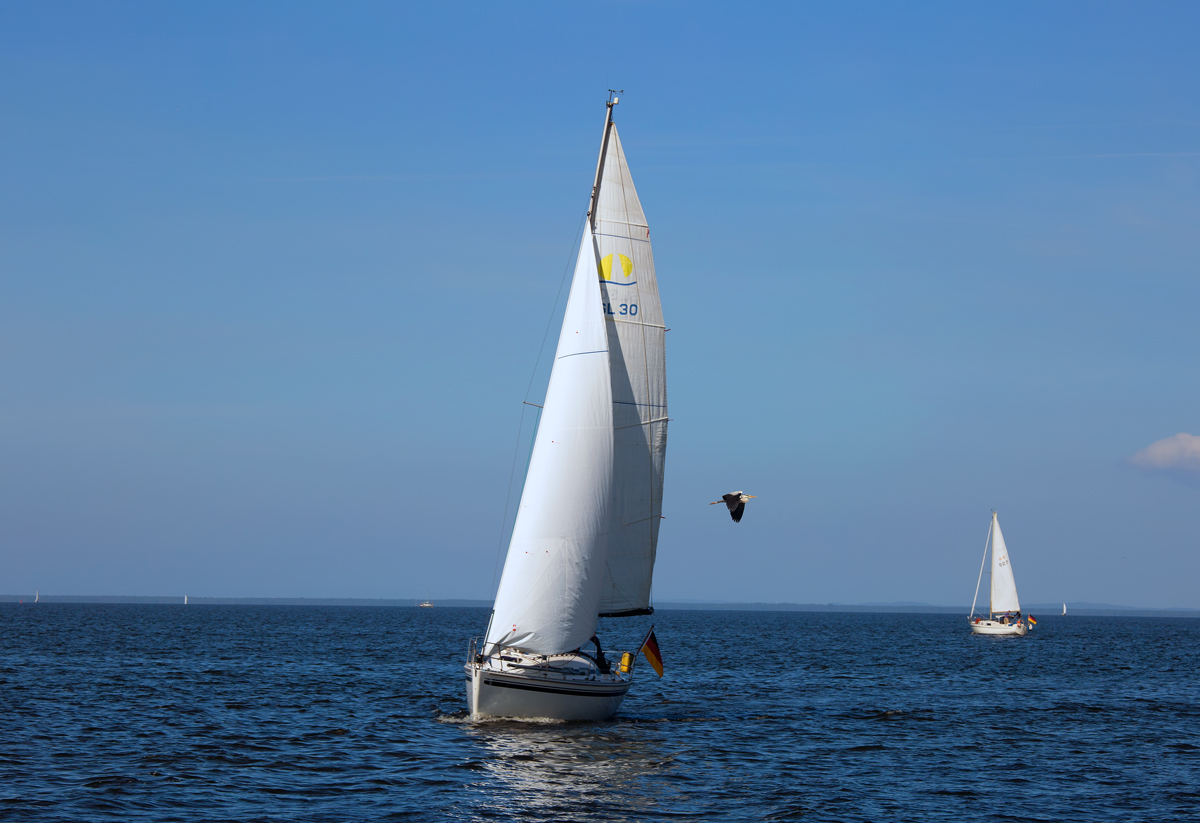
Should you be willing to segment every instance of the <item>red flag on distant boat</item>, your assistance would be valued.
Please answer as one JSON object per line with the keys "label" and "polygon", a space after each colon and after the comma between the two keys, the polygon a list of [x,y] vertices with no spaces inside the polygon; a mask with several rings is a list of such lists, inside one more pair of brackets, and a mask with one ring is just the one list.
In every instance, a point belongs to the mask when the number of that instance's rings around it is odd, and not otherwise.
{"label": "red flag on distant boat", "polygon": [[641,647],[639,652],[643,653],[660,678],[662,677],[664,671],[662,657],[652,626]]}

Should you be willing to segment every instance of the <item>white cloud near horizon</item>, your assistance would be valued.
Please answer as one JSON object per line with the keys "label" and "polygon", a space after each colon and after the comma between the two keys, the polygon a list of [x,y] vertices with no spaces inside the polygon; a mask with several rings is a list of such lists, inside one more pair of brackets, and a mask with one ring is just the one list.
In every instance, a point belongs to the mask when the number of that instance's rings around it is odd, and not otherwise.
{"label": "white cloud near horizon", "polygon": [[1200,485],[1200,436],[1186,433],[1179,433],[1173,436],[1156,441],[1133,455],[1130,459],[1131,464],[1146,471],[1166,474],[1189,485]]}

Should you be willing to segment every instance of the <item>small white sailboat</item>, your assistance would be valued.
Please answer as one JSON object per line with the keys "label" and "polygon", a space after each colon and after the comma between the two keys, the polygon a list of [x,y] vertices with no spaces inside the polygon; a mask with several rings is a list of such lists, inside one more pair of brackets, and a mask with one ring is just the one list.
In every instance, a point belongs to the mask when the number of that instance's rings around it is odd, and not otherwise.
{"label": "small white sailboat", "polygon": [[184,600],[184,605],[187,605],[188,603],[188,597],[189,596],[185,595]]}
{"label": "small white sailboat", "polygon": [[35,604],[39,602],[40,598],[40,590],[35,590]]}
{"label": "small white sailboat", "polygon": [[1065,601],[1062,605],[1062,616],[1065,616],[1067,612]]}
{"label": "small white sailboat", "polygon": [[[997,513],[993,511],[988,537],[969,619],[972,632],[978,634],[1024,636],[1028,628],[1022,617],[1012,565],[998,521]],[[975,615],[975,607],[984,568],[990,547],[992,561],[991,565],[989,609],[987,618]]]}
{"label": "small white sailboat", "polygon": [[418,608],[432,608],[435,606],[430,600],[426,600],[418,604]]}
{"label": "small white sailboat", "polygon": [[661,513],[666,434],[665,333],[647,225],[612,116],[617,98],[609,102],[591,199],[552,370],[489,627],[484,640],[472,639],[465,669],[467,698],[472,716],[600,720],[615,714],[630,689],[634,655],[626,651],[615,665],[606,657],[596,633],[598,618],[651,614],[651,584]]}

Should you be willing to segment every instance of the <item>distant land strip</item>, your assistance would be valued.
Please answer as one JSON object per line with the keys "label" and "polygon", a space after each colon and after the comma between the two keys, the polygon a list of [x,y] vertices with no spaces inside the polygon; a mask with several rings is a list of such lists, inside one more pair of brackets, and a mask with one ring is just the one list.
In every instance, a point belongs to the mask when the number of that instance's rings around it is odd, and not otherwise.
{"label": "distant land strip", "polygon": [[[919,603],[816,604],[715,602],[701,601],[658,601],[654,605],[657,610],[720,611],[777,611],[855,613],[956,614],[966,616],[970,606],[941,606]],[[415,608],[423,601],[416,599],[349,598],[292,598],[270,597],[232,598],[188,596],[188,605],[205,606],[328,606]],[[1200,609],[1174,608],[1156,609],[1084,602],[1067,602],[1068,616],[1177,617],[1200,618]],[[114,604],[183,605],[184,596],[47,595],[41,595],[39,604]],[[432,601],[434,608],[491,608],[491,600],[465,599],[440,599]],[[1062,603],[1025,605],[1025,613],[1048,617],[1060,616]],[[34,594],[15,595],[0,595],[0,603],[21,603],[33,605]]]}

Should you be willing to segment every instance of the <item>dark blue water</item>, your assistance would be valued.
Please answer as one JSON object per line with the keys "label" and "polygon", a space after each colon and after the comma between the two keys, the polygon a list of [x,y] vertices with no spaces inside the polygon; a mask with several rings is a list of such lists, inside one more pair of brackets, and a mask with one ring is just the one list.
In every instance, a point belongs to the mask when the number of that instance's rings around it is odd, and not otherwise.
{"label": "dark blue water", "polygon": [[[446,609],[0,604],[0,819],[25,821],[249,820],[754,820],[869,821],[1200,820],[1200,620],[1043,617],[1027,639],[973,637],[960,616],[663,611],[654,617],[668,672],[660,682],[645,665],[618,719],[596,724],[469,723],[464,717],[462,664],[469,637],[485,628],[486,610]],[[610,649],[637,643],[643,622],[605,620]]]}

